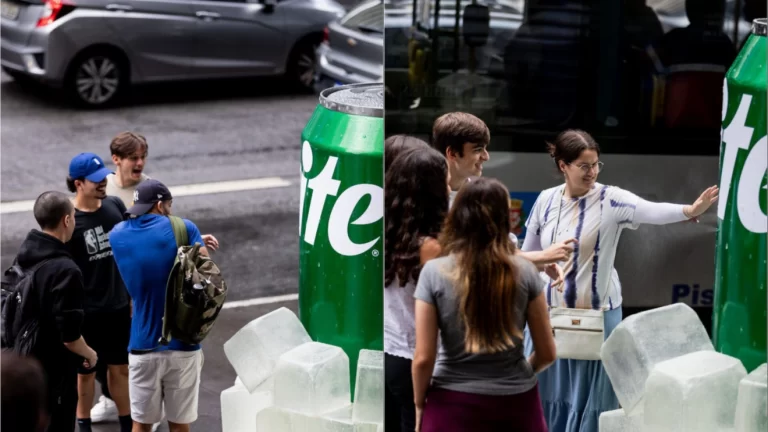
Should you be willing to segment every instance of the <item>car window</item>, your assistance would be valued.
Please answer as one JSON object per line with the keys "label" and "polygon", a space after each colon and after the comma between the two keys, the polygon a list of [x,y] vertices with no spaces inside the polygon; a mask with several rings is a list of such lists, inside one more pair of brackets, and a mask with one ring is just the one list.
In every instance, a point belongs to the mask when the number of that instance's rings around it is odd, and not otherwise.
{"label": "car window", "polygon": [[379,1],[373,1],[352,10],[345,16],[341,19],[340,24],[343,26],[356,31],[362,31],[365,33],[383,33],[384,17],[384,12]]}

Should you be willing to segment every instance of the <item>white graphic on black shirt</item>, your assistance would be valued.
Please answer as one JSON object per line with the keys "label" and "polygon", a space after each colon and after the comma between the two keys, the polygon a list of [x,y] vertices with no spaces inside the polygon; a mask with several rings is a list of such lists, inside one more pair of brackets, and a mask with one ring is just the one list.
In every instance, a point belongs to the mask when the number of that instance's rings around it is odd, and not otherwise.
{"label": "white graphic on black shirt", "polygon": [[90,255],[97,253],[99,250],[98,248],[96,236],[93,229],[87,229],[84,234],[87,250]]}
{"label": "white graphic on black shirt", "polygon": [[[109,242],[109,234],[104,232],[102,226],[98,226],[93,229],[89,229],[84,232],[84,237],[87,250],[89,255],[94,255],[89,258],[89,261],[92,261],[110,256],[112,256],[111,246]],[[108,250],[108,251],[100,253],[98,252]]]}

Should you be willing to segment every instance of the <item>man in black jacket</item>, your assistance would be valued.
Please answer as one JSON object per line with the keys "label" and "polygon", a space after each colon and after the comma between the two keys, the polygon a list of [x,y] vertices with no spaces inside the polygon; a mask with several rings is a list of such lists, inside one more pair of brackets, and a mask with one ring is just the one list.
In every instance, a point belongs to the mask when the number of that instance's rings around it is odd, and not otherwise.
{"label": "man in black jacket", "polygon": [[34,272],[32,292],[40,298],[40,326],[37,343],[31,354],[41,362],[46,375],[50,421],[47,432],[70,431],[74,430],[77,399],[77,367],[84,362],[93,368],[98,361],[96,352],[87,345],[81,334],[81,326],[83,318],[83,285],[81,272],[73,260],[65,244],[71,239],[75,225],[75,212],[73,204],[65,194],[58,192],[44,192],[35,201],[33,211],[40,228],[31,230],[21,246],[15,261],[25,270],[43,261],[47,261]]}

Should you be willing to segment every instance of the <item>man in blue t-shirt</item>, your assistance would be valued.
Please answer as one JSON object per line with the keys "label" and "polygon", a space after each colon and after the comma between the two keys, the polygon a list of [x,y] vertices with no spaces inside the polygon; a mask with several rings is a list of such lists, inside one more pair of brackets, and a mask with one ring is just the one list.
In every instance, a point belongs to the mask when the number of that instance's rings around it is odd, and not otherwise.
{"label": "man in blue t-shirt", "polygon": [[[161,421],[163,404],[172,431],[189,431],[189,425],[197,419],[199,382],[203,359],[200,345],[187,345],[173,339],[168,346],[159,345],[165,304],[166,284],[175,259],[177,248],[170,220],[172,197],[167,187],[157,180],[149,179],[139,184],[134,194],[134,205],[126,211],[132,217],[114,227],[109,235],[115,261],[128,291],[133,301],[133,316],[129,347],[129,384],[131,399],[131,414],[135,425],[149,432],[154,423]],[[198,229],[191,221],[184,219],[190,244],[204,244]],[[204,256],[209,253],[204,246],[199,250]]]}

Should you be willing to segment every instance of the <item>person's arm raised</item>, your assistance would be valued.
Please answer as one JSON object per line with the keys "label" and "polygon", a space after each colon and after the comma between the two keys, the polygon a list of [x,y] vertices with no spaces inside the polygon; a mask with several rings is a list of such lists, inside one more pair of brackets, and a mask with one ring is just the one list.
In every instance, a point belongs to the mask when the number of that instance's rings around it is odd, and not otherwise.
{"label": "person's arm raised", "polygon": [[692,205],[683,205],[677,204],[652,202],[639,198],[635,211],[634,220],[635,224],[643,224],[662,225],[690,220],[698,221],[697,218],[711,207],[717,200],[719,196],[719,190],[717,186],[712,186],[704,191]]}

